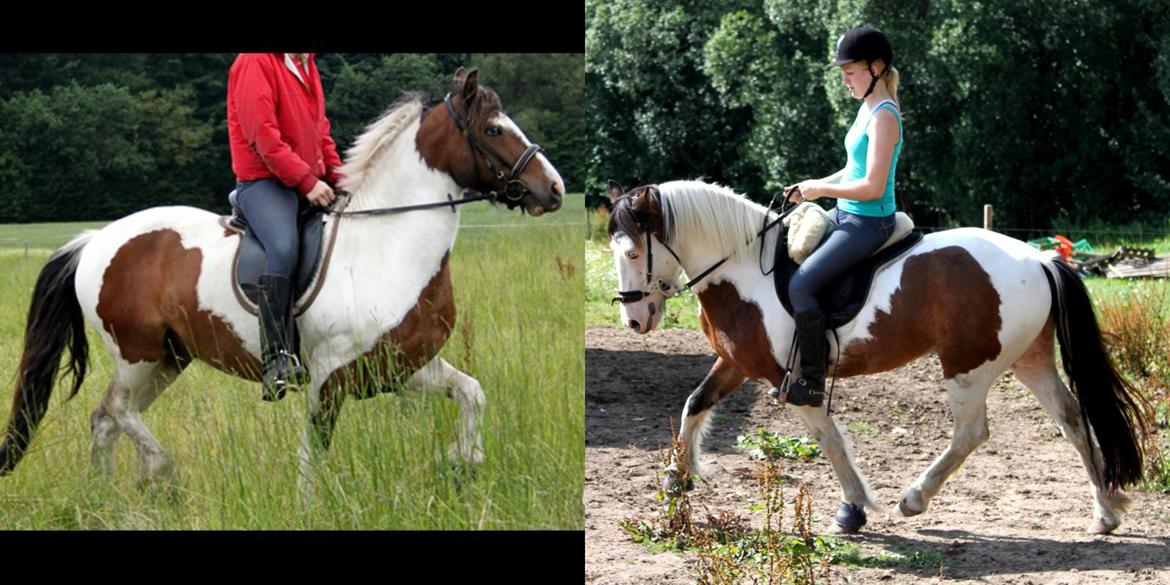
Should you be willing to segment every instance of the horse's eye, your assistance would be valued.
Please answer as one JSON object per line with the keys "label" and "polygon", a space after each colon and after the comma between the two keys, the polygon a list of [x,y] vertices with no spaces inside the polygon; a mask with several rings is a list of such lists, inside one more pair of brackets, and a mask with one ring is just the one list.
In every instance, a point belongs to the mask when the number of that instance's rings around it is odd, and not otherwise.
{"label": "horse's eye", "polygon": [[625,253],[628,259],[633,260],[637,258],[638,256],[637,252],[634,250],[629,250]]}
{"label": "horse's eye", "polygon": [[501,129],[497,126],[492,126],[485,129],[485,134],[490,137],[498,137],[501,133]]}

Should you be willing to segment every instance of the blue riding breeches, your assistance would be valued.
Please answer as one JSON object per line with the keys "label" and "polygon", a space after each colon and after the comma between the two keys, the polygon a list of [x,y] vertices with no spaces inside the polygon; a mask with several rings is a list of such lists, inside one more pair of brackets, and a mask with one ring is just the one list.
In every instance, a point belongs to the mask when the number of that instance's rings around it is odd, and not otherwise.
{"label": "blue riding breeches", "polygon": [[892,234],[895,226],[894,214],[884,217],[868,217],[845,212],[836,207],[829,211],[829,216],[836,228],[792,275],[788,287],[792,308],[795,313],[802,313],[820,308],[816,295],[824,286],[846,272],[860,261],[874,253]]}
{"label": "blue riding breeches", "polygon": [[304,199],[292,190],[272,178],[237,183],[236,201],[244,216],[265,250],[265,273],[291,278],[296,265],[299,248],[298,211]]}

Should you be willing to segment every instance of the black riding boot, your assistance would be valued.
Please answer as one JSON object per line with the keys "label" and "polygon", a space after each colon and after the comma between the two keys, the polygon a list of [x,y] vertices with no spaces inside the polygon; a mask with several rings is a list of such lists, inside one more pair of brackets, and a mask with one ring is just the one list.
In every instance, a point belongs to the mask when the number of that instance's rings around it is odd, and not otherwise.
{"label": "black riding boot", "polygon": [[306,374],[298,358],[292,351],[293,328],[294,324],[291,308],[292,300],[292,288],[290,279],[281,275],[264,274],[259,277],[258,286],[260,293],[259,305],[263,368],[262,380],[263,386],[263,399],[267,401],[275,401],[284,397],[287,388],[297,388]]}
{"label": "black riding boot", "polygon": [[790,384],[786,401],[792,405],[820,407],[824,402],[824,385],[828,344],[825,336],[826,328],[825,313],[818,309],[797,313],[794,316],[800,353],[801,377]]}

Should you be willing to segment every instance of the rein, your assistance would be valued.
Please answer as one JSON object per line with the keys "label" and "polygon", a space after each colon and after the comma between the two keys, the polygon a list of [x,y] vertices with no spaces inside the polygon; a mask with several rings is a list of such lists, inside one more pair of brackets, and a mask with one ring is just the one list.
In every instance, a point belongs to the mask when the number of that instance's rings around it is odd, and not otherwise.
{"label": "rein", "polygon": [[[455,199],[448,193],[446,202],[437,202],[349,212],[340,210],[330,211],[330,215],[355,217],[366,216],[377,216],[449,207],[454,214],[457,206],[478,201],[489,200],[497,202],[503,201],[510,208],[514,208],[530,191],[518,178],[533,158],[543,150],[538,144],[530,144],[511,167],[511,174],[506,174],[492,163],[490,156],[506,165],[505,159],[493,149],[475,139],[466,122],[455,109],[452,101],[452,97],[449,92],[443,100],[449,114],[474,151],[478,152],[488,167],[498,180],[505,181],[505,188],[501,191],[492,190],[485,194],[474,190],[465,190],[459,199]],[[337,192],[348,195],[346,191]]]}

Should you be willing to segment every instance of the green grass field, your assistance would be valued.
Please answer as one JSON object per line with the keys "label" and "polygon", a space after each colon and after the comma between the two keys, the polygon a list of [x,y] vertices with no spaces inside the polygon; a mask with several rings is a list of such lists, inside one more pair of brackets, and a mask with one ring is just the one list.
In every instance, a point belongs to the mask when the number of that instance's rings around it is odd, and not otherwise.
{"label": "green grass field", "polygon": [[[136,488],[137,458],[129,441],[121,438],[116,450],[117,471],[110,482],[89,477],[89,415],[102,396],[112,368],[98,337],[90,330],[91,371],[78,397],[66,402],[67,388],[59,384],[46,418],[23,461],[11,475],[0,479],[0,529],[583,529],[584,389],[582,225],[583,196],[568,197],[565,210],[534,219],[481,204],[466,207],[452,262],[459,324],[440,355],[481,382],[488,400],[483,425],[487,461],[471,476],[452,468],[443,455],[458,429],[458,407],[445,396],[407,392],[345,402],[332,446],[317,476],[313,506],[303,506],[297,486],[297,450],[304,427],[304,400],[297,394],[275,404],[261,402],[259,385],[235,379],[198,363],[189,367],[142,418],[177,466],[174,492]],[[91,224],[44,224],[0,227],[0,276],[0,366],[5,382],[0,391],[0,413],[7,418],[32,286],[51,249]]]}

